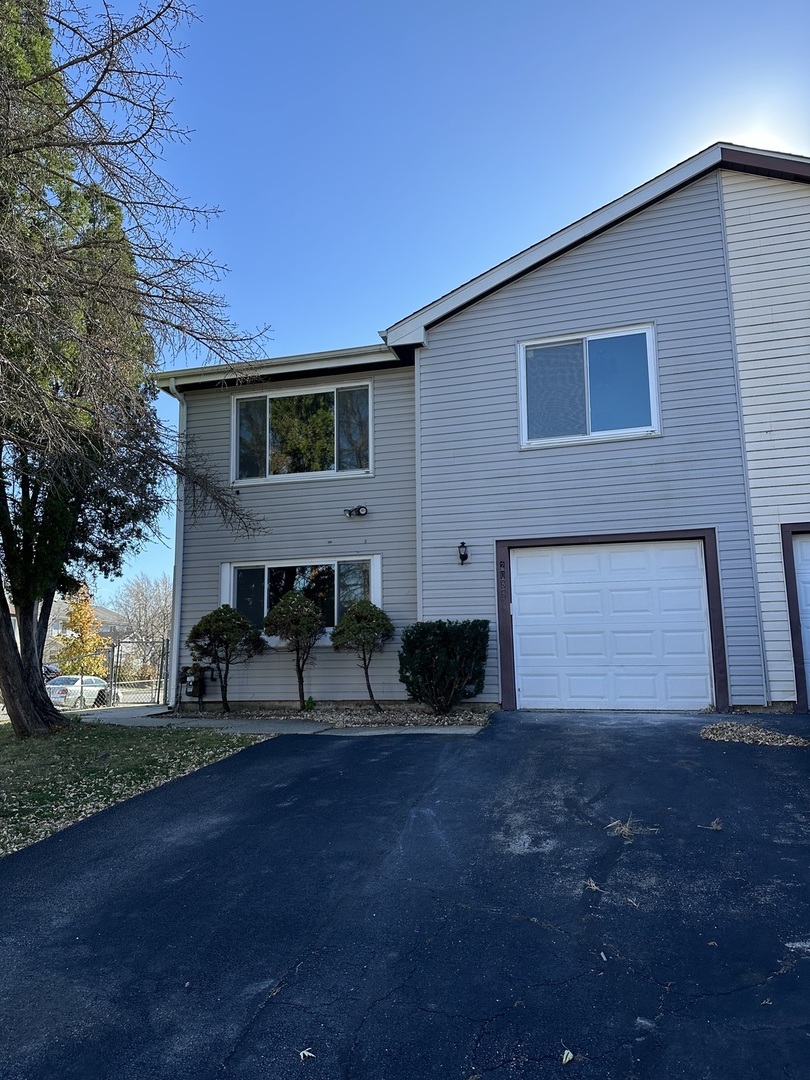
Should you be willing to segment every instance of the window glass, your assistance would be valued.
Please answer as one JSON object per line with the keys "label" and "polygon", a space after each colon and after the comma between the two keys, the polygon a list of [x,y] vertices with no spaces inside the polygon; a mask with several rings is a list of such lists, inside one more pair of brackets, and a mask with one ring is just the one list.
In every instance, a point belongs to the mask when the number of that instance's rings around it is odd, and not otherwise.
{"label": "window glass", "polygon": [[332,627],[349,606],[359,599],[370,599],[371,588],[370,559],[323,564],[272,566],[236,567],[234,573],[234,607],[257,628],[262,627],[265,614],[287,593],[295,589],[301,591],[317,605],[325,627]]}
{"label": "window glass", "polygon": [[338,567],[338,603],[337,618],[341,618],[347,609],[357,600],[370,598],[370,564],[367,560],[356,562],[339,562]]}
{"label": "window glass", "polygon": [[308,394],[270,395],[237,400],[238,442],[236,480],[300,474],[368,470],[370,466],[370,395],[368,385]]}
{"label": "window glass", "polygon": [[271,609],[286,593],[294,589],[300,591],[317,605],[325,626],[333,626],[335,619],[335,568],[333,564],[313,565],[274,567],[267,567],[267,610]]}
{"label": "window glass", "polygon": [[586,405],[583,342],[578,342],[526,348],[527,431],[529,439],[542,439],[587,434]]}
{"label": "window glass", "polygon": [[646,333],[640,333],[588,339],[588,364],[590,399],[591,431],[597,432],[651,427],[651,414]]}
{"label": "window glass", "polygon": [[245,567],[235,569],[235,601],[234,606],[237,611],[251,622],[255,628],[261,629],[265,614],[264,599],[265,572],[264,567]]}
{"label": "window glass", "polygon": [[238,415],[238,437],[239,441],[237,478],[242,479],[266,476],[267,468],[267,399],[263,397],[240,400],[237,405]]}
{"label": "window glass", "polygon": [[337,395],[338,439],[338,469],[343,470],[369,469],[369,396],[367,386],[338,390]]}
{"label": "window glass", "polygon": [[270,454],[270,474],[275,475],[329,471],[335,468],[334,449],[334,392],[319,393],[271,398],[269,404]]}

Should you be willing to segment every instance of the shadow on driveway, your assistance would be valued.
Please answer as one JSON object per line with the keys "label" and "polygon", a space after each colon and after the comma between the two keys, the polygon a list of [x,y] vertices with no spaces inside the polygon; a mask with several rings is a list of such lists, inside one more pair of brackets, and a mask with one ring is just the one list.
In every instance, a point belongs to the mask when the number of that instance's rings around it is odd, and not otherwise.
{"label": "shadow on driveway", "polygon": [[[707,717],[502,713],[475,739],[393,736],[384,739],[282,736],[112,809],[0,862],[2,1022],[0,1026],[0,1076],[5,1080],[237,1080],[383,1080],[557,1077],[568,1049],[570,1076],[595,1080],[806,1077],[810,1052],[810,833],[810,750],[705,742],[698,735]],[[766,724],[808,736],[808,717],[767,718]],[[631,821],[627,839],[607,826]]]}

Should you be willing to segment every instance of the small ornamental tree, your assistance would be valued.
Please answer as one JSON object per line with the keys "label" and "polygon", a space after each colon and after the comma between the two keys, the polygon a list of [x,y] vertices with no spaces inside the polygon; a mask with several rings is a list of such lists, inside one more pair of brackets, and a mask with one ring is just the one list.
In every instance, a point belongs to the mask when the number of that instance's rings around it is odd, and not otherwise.
{"label": "small ornamental tree", "polygon": [[273,607],[264,619],[264,628],[267,635],[280,638],[288,650],[294,654],[299,696],[299,709],[304,710],[306,706],[304,692],[304,670],[311,656],[312,650],[317,641],[324,635],[325,628],[319,608],[300,591],[295,589],[286,593]]}
{"label": "small ornamental tree", "polygon": [[226,604],[203,616],[192,628],[185,642],[194,660],[205,665],[213,665],[219,681],[223,713],[230,713],[230,708],[227,697],[229,669],[232,665],[247,662],[264,650],[265,646],[260,632],[254,628],[248,620],[233,608]]}
{"label": "small ornamental tree", "polygon": [[369,667],[374,654],[382,649],[383,645],[393,637],[395,628],[389,616],[369,600],[361,599],[352,604],[339,620],[332,633],[332,644],[335,650],[342,651],[351,650],[355,651],[360,661],[359,665],[363,670],[369,697],[376,711],[382,711],[374,696],[369,676]]}
{"label": "small ornamental tree", "polygon": [[481,694],[484,684],[489,632],[488,620],[447,621],[437,620],[414,624],[404,629],[399,657],[399,676],[411,698],[426,704],[438,715],[446,715],[459,700]]}
{"label": "small ornamental tree", "polygon": [[102,623],[95,614],[89,589],[83,584],[78,591],[69,599],[62,632],[55,636],[60,648],[53,659],[64,673],[108,678],[110,640],[100,633]]}

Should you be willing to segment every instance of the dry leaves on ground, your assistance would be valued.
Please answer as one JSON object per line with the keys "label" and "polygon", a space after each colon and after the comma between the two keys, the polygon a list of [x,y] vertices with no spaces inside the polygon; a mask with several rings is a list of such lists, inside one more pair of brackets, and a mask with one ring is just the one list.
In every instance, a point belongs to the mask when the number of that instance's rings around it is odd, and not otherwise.
{"label": "dry leaves on ground", "polygon": [[810,740],[796,735],[786,734],[768,729],[752,724],[733,722],[718,722],[704,727],[700,733],[702,738],[714,741],[739,742],[758,745],[777,747],[791,746],[796,747],[805,747],[810,746]]}

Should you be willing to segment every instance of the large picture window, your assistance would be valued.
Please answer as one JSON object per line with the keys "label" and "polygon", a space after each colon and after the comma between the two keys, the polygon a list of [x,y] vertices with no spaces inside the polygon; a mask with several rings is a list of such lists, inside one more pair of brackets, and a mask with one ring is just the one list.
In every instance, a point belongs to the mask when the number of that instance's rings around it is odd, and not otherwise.
{"label": "large picture window", "polygon": [[326,627],[332,627],[352,604],[359,599],[374,599],[372,584],[372,559],[346,560],[331,562],[314,562],[307,564],[240,566],[233,568],[233,606],[257,628],[261,628],[265,616],[286,593],[292,590],[299,590],[316,604]]}
{"label": "large picture window", "polygon": [[575,441],[633,434],[650,434],[658,430],[657,403],[655,391],[653,334],[650,326],[559,340],[525,344],[522,349],[521,376],[524,404],[522,420],[522,443],[528,445],[559,441]]}
{"label": "large picture window", "polygon": [[238,398],[236,402],[236,460],[235,479],[240,480],[315,473],[368,472],[370,467],[370,389],[367,384],[305,393],[284,393]]}

